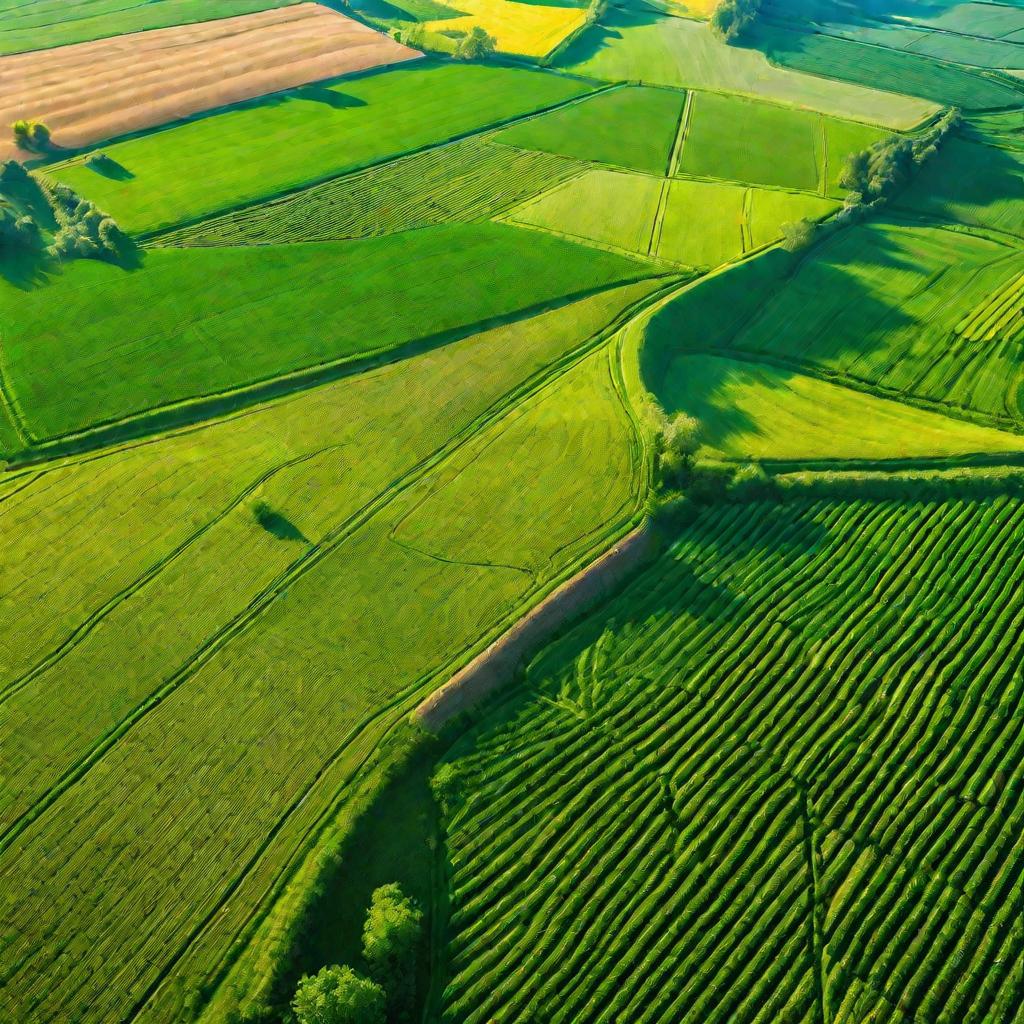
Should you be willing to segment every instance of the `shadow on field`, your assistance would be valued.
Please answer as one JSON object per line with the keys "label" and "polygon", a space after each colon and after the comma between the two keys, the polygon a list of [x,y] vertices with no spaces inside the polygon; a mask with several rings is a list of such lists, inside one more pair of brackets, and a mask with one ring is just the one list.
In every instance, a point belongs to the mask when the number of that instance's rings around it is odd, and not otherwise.
{"label": "shadow on field", "polygon": [[653,10],[638,7],[628,8],[615,6],[610,8],[603,16],[599,22],[582,33],[568,48],[558,61],[560,67],[584,62],[594,57],[603,50],[622,40],[622,29],[656,24],[666,19]]}
{"label": "shadow on field", "polygon": [[0,254],[0,279],[21,291],[28,291],[44,286],[52,276],[57,267],[57,261],[44,252],[37,250],[23,250]]}
{"label": "shadow on field", "polygon": [[130,180],[135,177],[134,173],[112,158],[100,152],[89,158],[85,165],[88,169],[108,179],[120,181]]}
{"label": "shadow on field", "polygon": [[366,106],[366,101],[354,96],[343,93],[321,85],[308,85],[295,90],[291,95],[295,98],[321,103],[334,109],[345,109]]}

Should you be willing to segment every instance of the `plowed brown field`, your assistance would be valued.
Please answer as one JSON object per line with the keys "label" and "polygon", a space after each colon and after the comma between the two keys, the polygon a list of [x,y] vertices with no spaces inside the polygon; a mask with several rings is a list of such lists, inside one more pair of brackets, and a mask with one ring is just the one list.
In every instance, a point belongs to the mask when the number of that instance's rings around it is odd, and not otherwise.
{"label": "plowed brown field", "polygon": [[0,127],[0,159],[27,155],[16,148],[6,126],[18,118],[40,119],[50,126],[56,146],[79,147],[224,105],[316,81],[421,56],[415,51],[356,21],[312,2],[295,6],[192,25],[154,30],[69,46],[0,58]]}

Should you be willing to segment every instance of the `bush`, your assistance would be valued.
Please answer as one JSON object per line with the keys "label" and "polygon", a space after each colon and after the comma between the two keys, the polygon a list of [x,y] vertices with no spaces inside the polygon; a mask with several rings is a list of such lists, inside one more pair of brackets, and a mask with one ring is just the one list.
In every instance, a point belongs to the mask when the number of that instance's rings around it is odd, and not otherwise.
{"label": "bush", "polygon": [[16,145],[25,150],[41,153],[46,151],[50,145],[51,134],[49,129],[42,121],[19,119],[12,124],[12,129]]}
{"label": "bush", "polygon": [[720,38],[727,42],[731,42],[739,37],[755,20],[760,8],[760,0],[721,0],[713,12],[710,21],[712,31]]}
{"label": "bush", "polygon": [[39,236],[38,226],[30,216],[18,216],[12,207],[0,206],[0,249],[6,250],[15,248],[24,249],[31,248],[38,244]]}
{"label": "bush", "polygon": [[297,1024],[385,1024],[385,1002],[383,990],[378,984],[360,976],[348,966],[323,967],[315,976],[302,977],[291,1005]]}
{"label": "bush", "polygon": [[789,253],[798,253],[804,251],[814,242],[819,226],[813,221],[806,217],[794,222],[787,222],[780,225],[783,238],[782,245]]}
{"label": "bush", "polygon": [[700,424],[695,418],[681,412],[671,416],[657,409],[656,458],[656,467],[658,482],[662,488],[668,489],[684,487],[688,481],[692,470],[694,458],[700,446]]}
{"label": "bush", "polygon": [[363,952],[371,978],[386,989],[387,1019],[392,1024],[413,1021],[417,956],[422,937],[422,912],[402,891],[397,882],[379,887],[373,892],[363,931]]}
{"label": "bush", "polygon": [[486,58],[495,52],[497,45],[496,39],[479,26],[475,26],[459,43],[455,51],[455,57],[466,60],[477,60]]}

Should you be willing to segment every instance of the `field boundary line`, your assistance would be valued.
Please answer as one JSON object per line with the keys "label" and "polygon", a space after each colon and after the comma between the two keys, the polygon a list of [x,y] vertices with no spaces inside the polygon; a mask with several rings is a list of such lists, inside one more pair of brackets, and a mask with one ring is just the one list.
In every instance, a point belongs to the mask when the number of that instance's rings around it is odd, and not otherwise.
{"label": "field boundary line", "polygon": [[[129,231],[133,239],[141,245],[156,240],[162,235],[196,226],[217,218],[240,212],[300,193],[310,188],[430,151],[444,148],[475,137],[498,131],[586,100],[603,93],[624,88],[624,82],[601,83],[591,79],[579,79],[596,87],[587,92],[548,105],[526,113],[512,115],[424,145],[363,162],[341,170],[335,170],[292,186],[262,195],[256,199],[247,200],[139,233]],[[36,168],[40,174],[57,169],[66,164],[82,163],[88,154],[84,153],[59,164],[47,165]],[[547,74],[544,70],[534,69],[534,73]],[[108,141],[103,144],[109,147],[112,143]]]}
{"label": "field boundary line", "polygon": [[686,139],[688,135],[694,100],[695,90],[688,90],[680,116],[675,140],[669,159],[667,173],[668,178],[675,177],[679,172],[679,165]]}
{"label": "field boundary line", "polygon": [[[15,456],[8,464],[13,468],[36,465],[61,458],[95,451],[116,444],[213,420],[253,405],[306,390],[398,362],[437,348],[462,341],[482,332],[524,321],[635,281],[677,275],[677,267],[653,268],[659,272],[637,275],[636,279],[621,279],[563,295],[501,315],[411,340],[396,346],[343,357],[219,392],[194,397],[139,412],[126,417],[94,425],[84,430],[54,437],[38,443]],[[642,259],[638,254],[621,250],[617,254]]]}
{"label": "field boundary line", "polygon": [[829,198],[827,192],[829,180],[829,150],[827,126],[825,115],[819,114],[819,136],[821,144],[821,165],[819,169],[819,183],[818,194],[823,198]]}
{"label": "field boundary line", "polygon": [[[32,437],[17,401],[16,396],[10,384],[5,365],[5,347],[0,341],[0,411],[10,422],[19,440],[26,449],[32,444]],[[17,452],[11,454],[16,457]]]}

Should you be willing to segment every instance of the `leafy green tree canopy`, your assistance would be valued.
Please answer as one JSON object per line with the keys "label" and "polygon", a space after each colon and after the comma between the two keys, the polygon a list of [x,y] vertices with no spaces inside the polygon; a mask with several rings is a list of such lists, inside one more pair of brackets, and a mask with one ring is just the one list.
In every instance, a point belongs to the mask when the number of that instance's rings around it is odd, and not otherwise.
{"label": "leafy green tree canopy", "polygon": [[315,976],[305,976],[299,984],[291,1006],[298,1024],[385,1024],[385,997],[380,985],[360,976],[348,966],[323,967]]}

